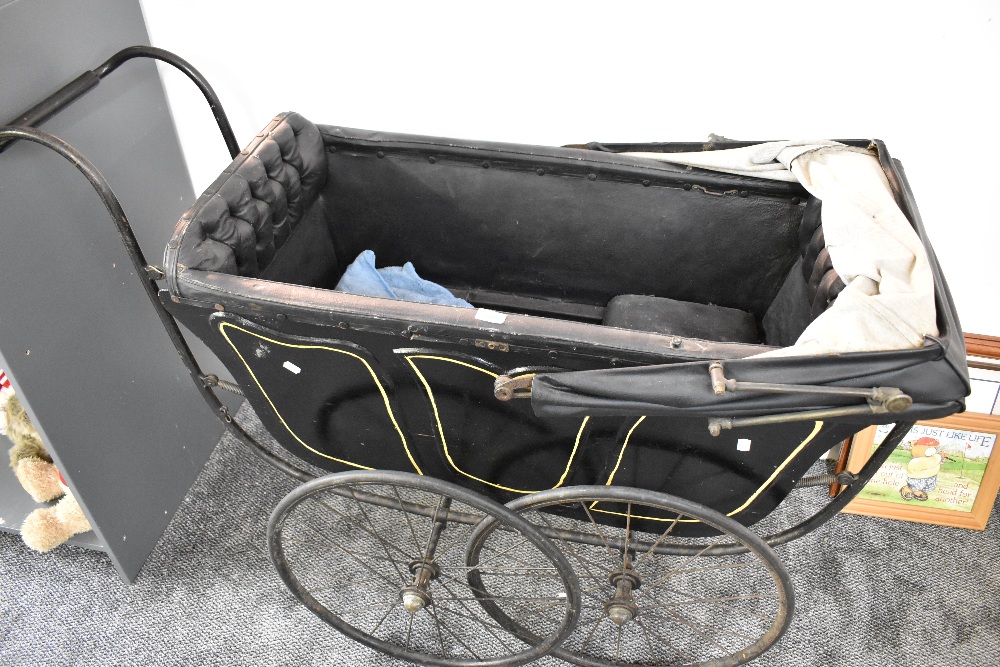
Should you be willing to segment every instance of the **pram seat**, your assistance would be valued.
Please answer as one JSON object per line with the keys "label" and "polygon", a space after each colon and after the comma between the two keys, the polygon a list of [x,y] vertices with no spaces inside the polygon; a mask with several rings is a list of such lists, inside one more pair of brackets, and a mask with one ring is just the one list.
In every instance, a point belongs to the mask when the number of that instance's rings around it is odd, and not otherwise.
{"label": "pram seat", "polygon": [[679,301],[667,298],[639,295],[618,295],[610,301],[605,311],[603,325],[713,341],[729,341],[756,344],[761,342],[757,321],[751,313],[733,308]]}

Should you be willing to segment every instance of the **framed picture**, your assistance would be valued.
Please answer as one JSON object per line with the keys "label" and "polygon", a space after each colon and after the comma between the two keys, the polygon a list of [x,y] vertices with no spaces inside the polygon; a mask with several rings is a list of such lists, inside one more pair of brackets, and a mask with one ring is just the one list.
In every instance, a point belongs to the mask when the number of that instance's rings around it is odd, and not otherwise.
{"label": "framed picture", "polygon": [[[843,512],[925,523],[984,530],[1000,488],[1000,447],[996,447],[1000,426],[1000,418],[988,415],[965,413],[942,419],[917,423],[859,495],[847,505]],[[868,428],[854,437],[847,465],[849,471],[857,473],[889,432],[891,425]]]}

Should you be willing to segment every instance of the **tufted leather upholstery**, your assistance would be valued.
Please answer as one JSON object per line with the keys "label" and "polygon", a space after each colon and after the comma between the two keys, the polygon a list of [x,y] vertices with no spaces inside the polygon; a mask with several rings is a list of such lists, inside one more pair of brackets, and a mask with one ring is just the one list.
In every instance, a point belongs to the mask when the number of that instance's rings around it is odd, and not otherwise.
{"label": "tufted leather upholstery", "polygon": [[811,299],[811,318],[817,317],[829,307],[846,286],[834,268],[830,256],[829,250],[826,246],[821,221],[821,204],[818,199],[810,198],[806,205],[799,231],[802,259],[802,272],[808,286],[808,292]]}
{"label": "tufted leather upholstery", "polygon": [[174,280],[188,268],[257,278],[314,202],[325,184],[327,172],[323,140],[317,127],[297,113],[285,113],[277,116],[236,158],[226,170],[182,217],[168,246],[165,258],[167,273]]}

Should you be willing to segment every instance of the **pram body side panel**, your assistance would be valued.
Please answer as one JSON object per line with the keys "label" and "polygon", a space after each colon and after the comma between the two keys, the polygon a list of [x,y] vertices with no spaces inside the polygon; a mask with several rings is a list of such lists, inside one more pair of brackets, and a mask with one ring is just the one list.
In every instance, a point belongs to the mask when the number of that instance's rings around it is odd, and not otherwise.
{"label": "pram body side panel", "polygon": [[[406,325],[346,318],[325,325],[302,321],[285,313],[259,313],[259,304],[231,300],[222,308],[163,296],[171,312],[208,343],[239,382],[260,419],[283,448],[298,457],[329,472],[369,468],[404,470],[446,479],[504,502],[528,493],[577,484],[599,484],[631,486],[667,492],[705,504],[749,526],[767,515],[789,492],[820,455],[857,430],[853,425],[807,422],[761,427],[711,437],[702,417],[537,417],[528,400],[499,401],[492,395],[495,376],[513,369],[586,370],[624,363],[596,345],[577,347],[576,354],[521,346],[502,351],[407,333]],[[699,526],[682,526],[681,534],[697,534]]]}

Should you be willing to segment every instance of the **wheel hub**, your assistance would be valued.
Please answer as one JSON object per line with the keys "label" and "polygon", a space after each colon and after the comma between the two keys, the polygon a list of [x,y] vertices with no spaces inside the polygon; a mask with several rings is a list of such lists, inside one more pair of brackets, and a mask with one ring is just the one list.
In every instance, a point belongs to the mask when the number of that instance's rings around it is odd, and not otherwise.
{"label": "wheel hub", "polygon": [[612,571],[609,576],[609,583],[615,587],[614,595],[605,603],[605,612],[608,618],[619,626],[624,625],[637,617],[639,613],[639,608],[632,596],[632,592],[641,586],[642,580],[632,567],[632,557],[626,557],[623,569]]}
{"label": "wheel hub", "polygon": [[409,563],[409,569],[414,578],[411,584],[404,586],[400,591],[400,599],[405,609],[412,614],[432,603],[432,598],[429,589],[429,583],[439,575],[439,569],[433,561],[415,560]]}

